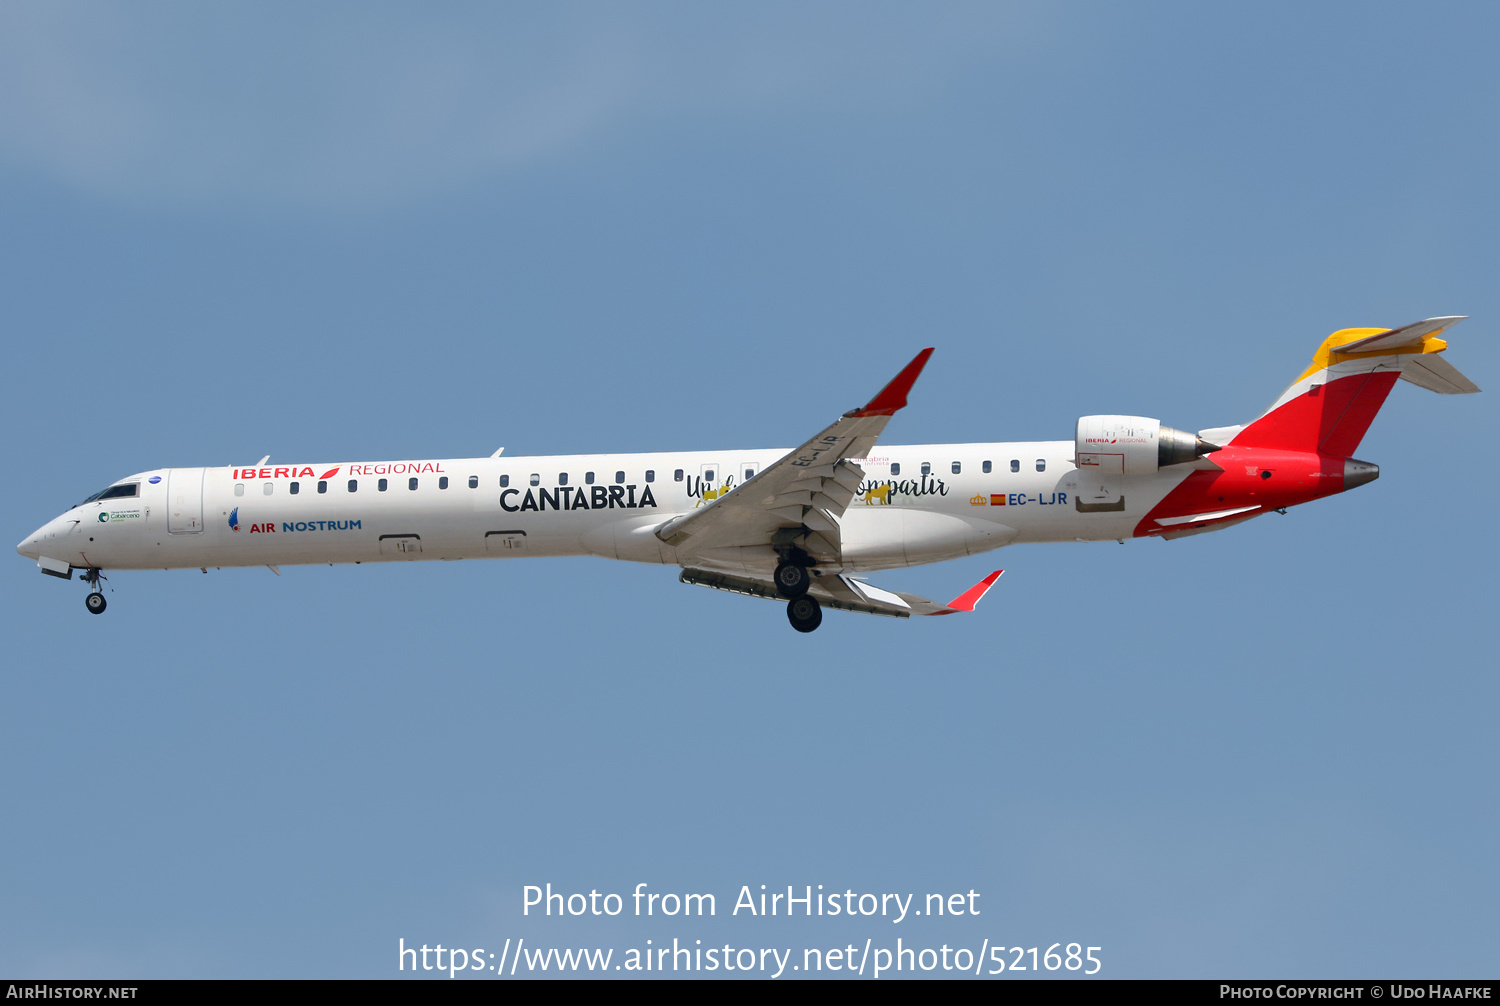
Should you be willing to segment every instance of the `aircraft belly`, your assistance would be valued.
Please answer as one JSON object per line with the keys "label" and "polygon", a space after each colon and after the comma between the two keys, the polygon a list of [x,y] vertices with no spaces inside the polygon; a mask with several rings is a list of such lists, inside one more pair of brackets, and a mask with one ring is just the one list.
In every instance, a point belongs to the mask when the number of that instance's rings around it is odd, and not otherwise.
{"label": "aircraft belly", "polygon": [[652,513],[633,517],[610,516],[603,524],[596,524],[579,536],[578,543],[579,550],[587,554],[613,559],[656,564],[676,564],[676,550],[663,542],[654,534],[657,528],[675,514]]}

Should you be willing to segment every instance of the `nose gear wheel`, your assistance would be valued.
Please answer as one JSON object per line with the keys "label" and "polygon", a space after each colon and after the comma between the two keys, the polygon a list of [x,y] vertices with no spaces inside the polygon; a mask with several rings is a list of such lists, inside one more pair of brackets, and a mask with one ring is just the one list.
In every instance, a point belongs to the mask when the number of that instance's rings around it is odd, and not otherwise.
{"label": "nose gear wheel", "polygon": [[79,579],[95,589],[85,599],[87,610],[93,614],[102,614],[108,605],[100,588],[106,578],[99,568],[88,568]]}

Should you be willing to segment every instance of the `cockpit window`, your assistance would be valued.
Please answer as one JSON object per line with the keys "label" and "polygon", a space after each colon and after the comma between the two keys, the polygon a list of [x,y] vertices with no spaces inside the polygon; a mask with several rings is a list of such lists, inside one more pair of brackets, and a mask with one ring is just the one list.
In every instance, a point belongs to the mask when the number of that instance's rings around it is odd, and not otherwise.
{"label": "cockpit window", "polygon": [[139,496],[140,483],[129,483],[118,485],[114,485],[90,496],[77,505],[82,505],[89,502],[100,501],[109,499],[134,498]]}

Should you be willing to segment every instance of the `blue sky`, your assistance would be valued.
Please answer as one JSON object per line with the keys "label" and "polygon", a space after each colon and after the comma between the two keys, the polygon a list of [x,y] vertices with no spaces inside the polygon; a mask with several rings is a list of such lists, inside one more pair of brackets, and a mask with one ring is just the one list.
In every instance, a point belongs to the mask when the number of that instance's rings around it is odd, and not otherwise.
{"label": "blue sky", "polygon": [[[11,541],[113,479],[153,466],[522,454],[791,446],[872,393],[923,345],[938,349],[887,443],[1068,439],[1080,414],[1139,413],[1187,430],[1243,422],[1265,408],[1331,330],[1468,313],[1448,356],[1483,388],[1496,385],[1496,15],[1489,5],[895,4],[319,6],[10,4],[0,12],[0,299],[6,306]],[[1443,398],[1400,385],[1359,451],[1383,476],[1359,491],[1186,541],[1027,548],[878,576],[877,584],[945,599],[999,565],[1009,572],[973,616],[905,622],[831,613],[818,633],[797,637],[777,606],[677,584],[675,570],[584,560],[117,574],[105,617],[17,556],[2,579],[7,639],[0,786],[12,814],[0,840],[0,973],[30,977],[393,977],[398,941],[496,949],[505,941],[623,948],[677,939],[801,947],[904,938],[908,946],[1095,944],[1111,977],[1473,977],[1494,975],[1497,806],[1488,508],[1496,477],[1470,440],[1495,423],[1491,395]],[[980,891],[980,917],[886,923],[727,917],[745,884],[900,892]],[[714,920],[522,918],[523,885],[715,893]]]}

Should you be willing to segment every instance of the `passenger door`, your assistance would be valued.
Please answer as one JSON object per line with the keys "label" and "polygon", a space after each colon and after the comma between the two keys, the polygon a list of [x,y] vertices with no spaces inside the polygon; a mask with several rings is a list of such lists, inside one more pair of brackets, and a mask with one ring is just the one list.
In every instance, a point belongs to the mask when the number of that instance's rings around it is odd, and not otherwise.
{"label": "passenger door", "polygon": [[171,469],[168,474],[167,484],[168,512],[168,532],[173,534],[197,533],[203,531],[203,487],[205,468]]}

